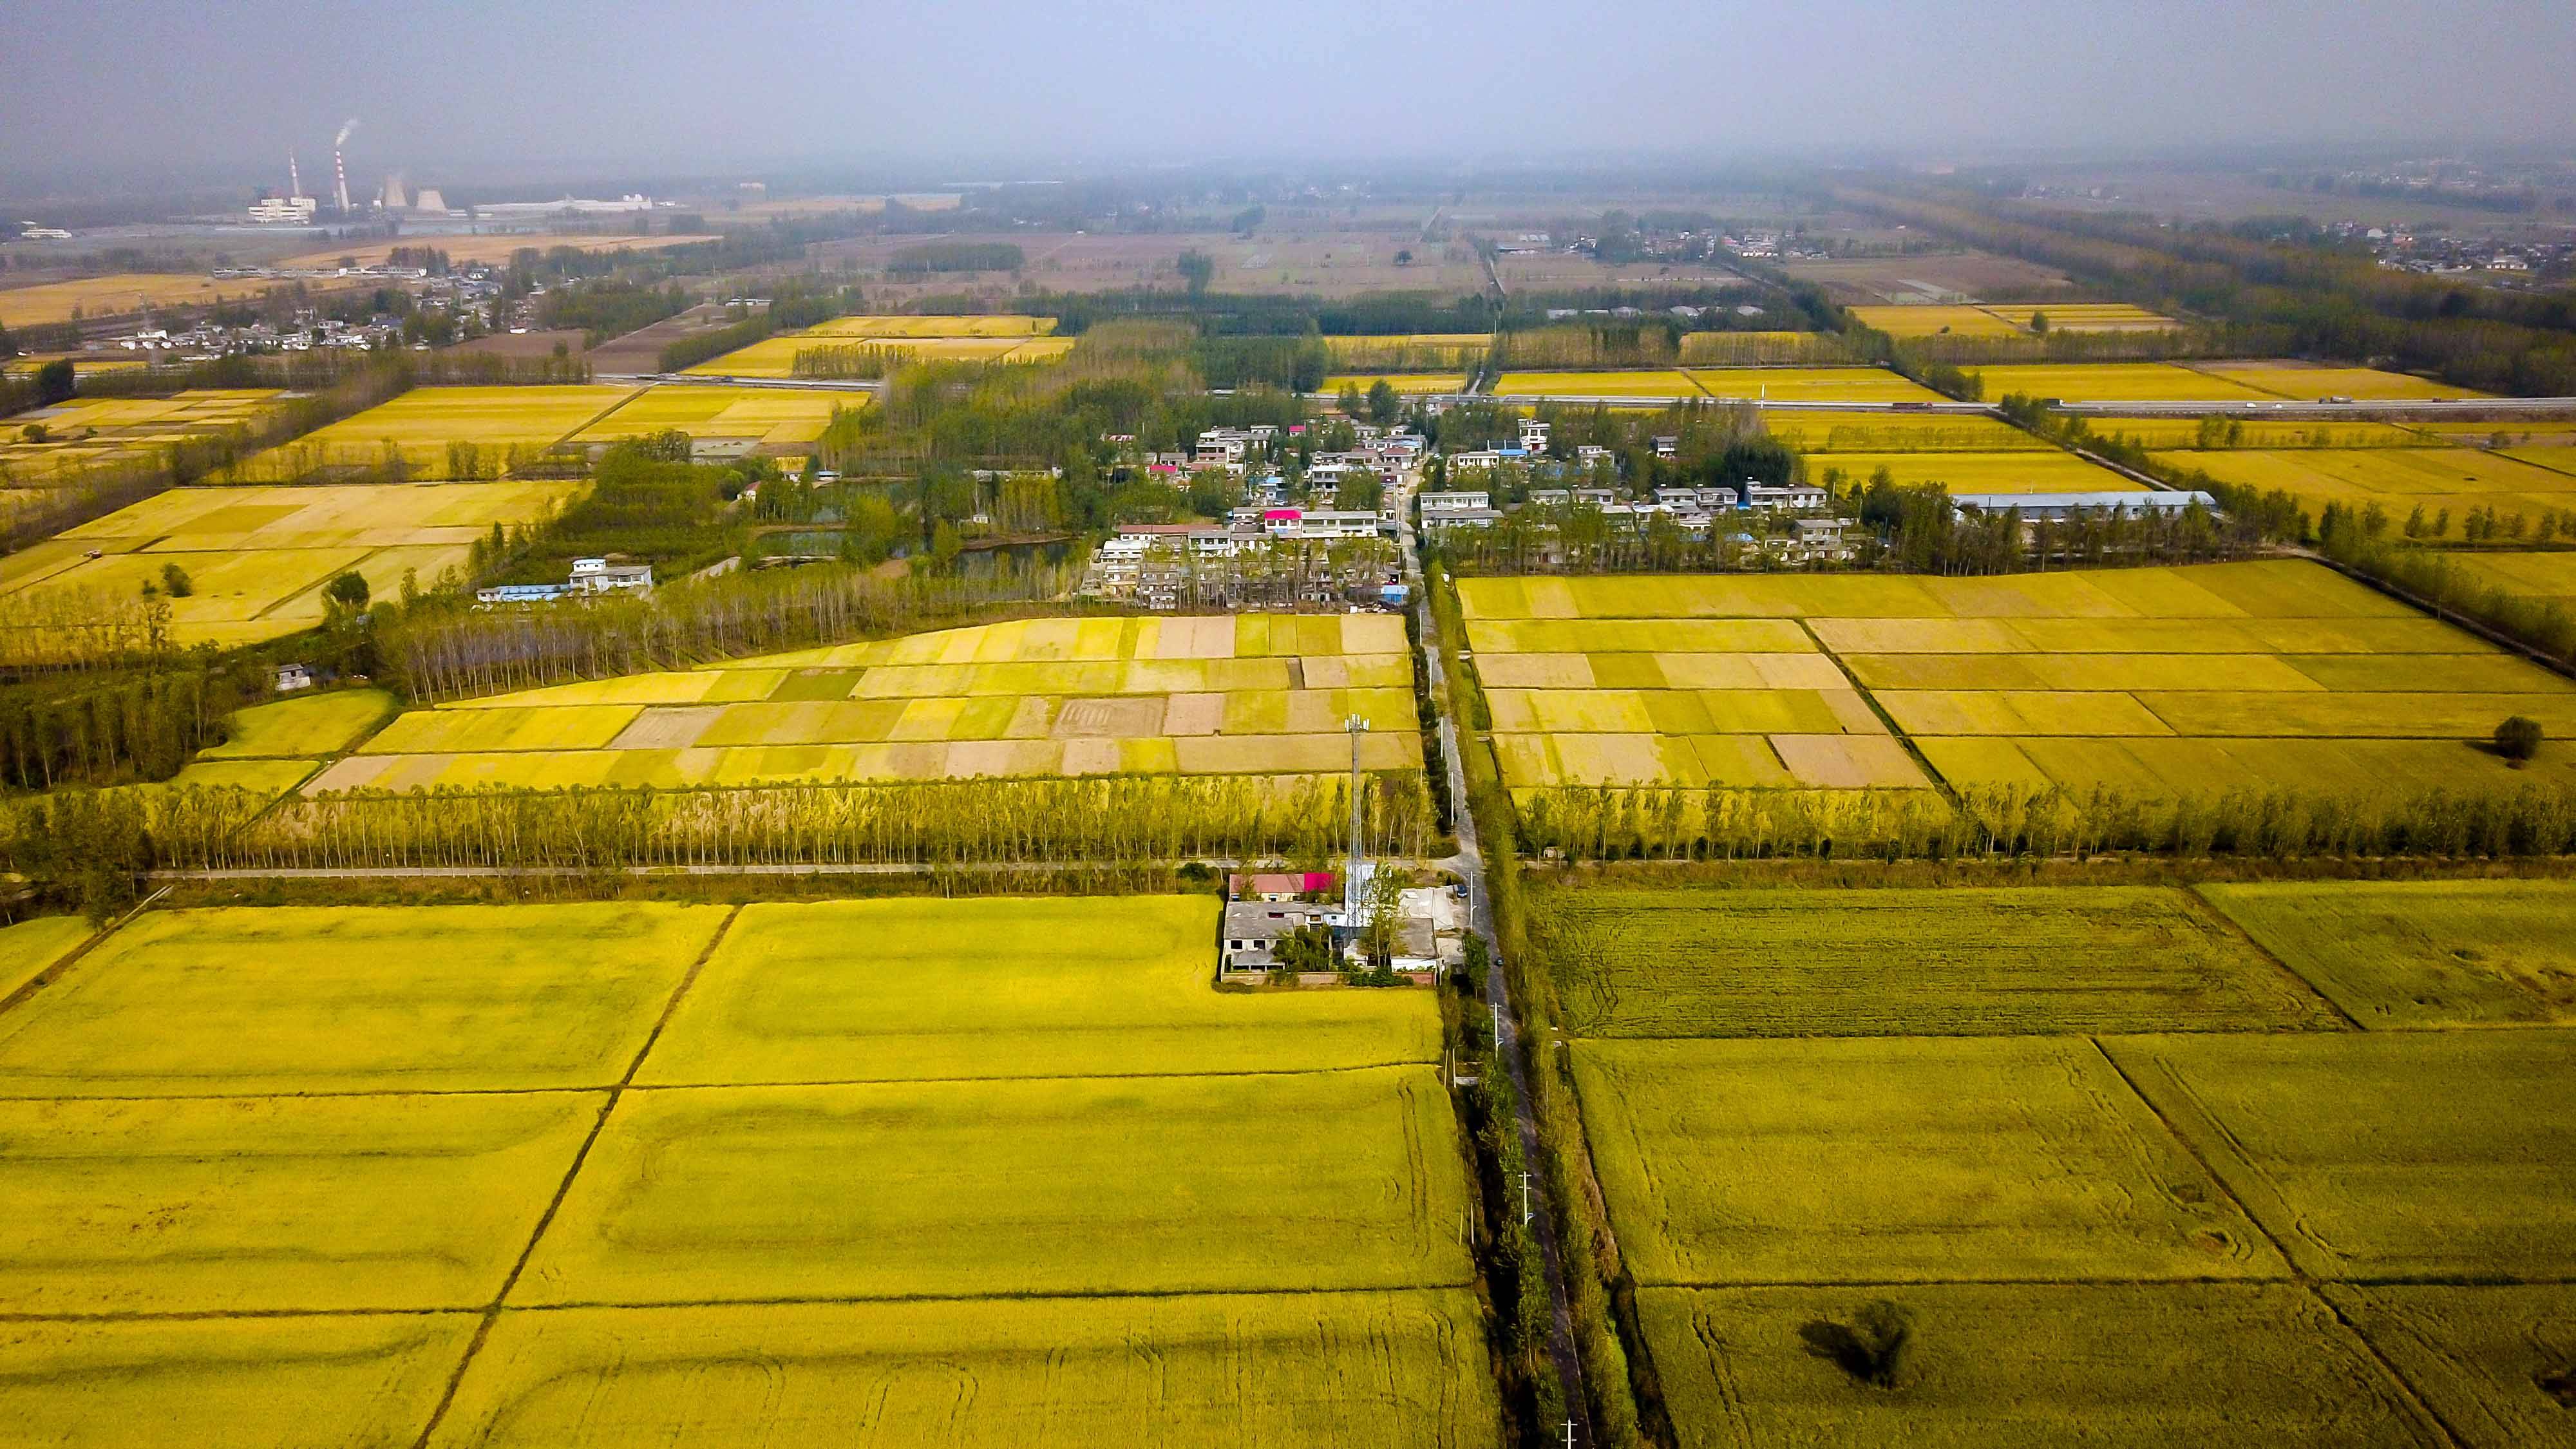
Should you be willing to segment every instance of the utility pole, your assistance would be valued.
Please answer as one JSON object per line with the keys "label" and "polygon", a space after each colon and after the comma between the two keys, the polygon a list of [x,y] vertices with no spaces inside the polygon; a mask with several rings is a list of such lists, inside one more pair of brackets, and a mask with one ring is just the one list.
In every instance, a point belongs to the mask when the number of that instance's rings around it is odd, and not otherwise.
{"label": "utility pole", "polygon": [[1346,718],[1344,727],[1351,737],[1351,762],[1349,794],[1348,860],[1344,888],[1345,920],[1355,935],[1360,926],[1365,852],[1363,837],[1364,805],[1364,784],[1361,769],[1361,736],[1371,728],[1364,717],[1354,714]]}
{"label": "utility pole", "polygon": [[1523,1206],[1523,1222],[1525,1226],[1532,1221],[1533,1215],[1530,1203],[1530,1190],[1531,1174],[1525,1171],[1519,1174]]}

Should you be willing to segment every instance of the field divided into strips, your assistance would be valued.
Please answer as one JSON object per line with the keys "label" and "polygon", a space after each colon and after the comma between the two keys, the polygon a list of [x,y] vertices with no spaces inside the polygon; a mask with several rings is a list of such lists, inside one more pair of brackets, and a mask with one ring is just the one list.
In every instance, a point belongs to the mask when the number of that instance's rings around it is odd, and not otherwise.
{"label": "field divided into strips", "polygon": [[1900,486],[1945,485],[1952,496],[1971,494],[2145,492],[2144,485],[2066,452],[2021,450],[2001,452],[1811,452],[1803,459],[1809,481],[1821,482],[1827,469],[1839,469],[1848,485],[1865,482],[1884,468]]}
{"label": "field divided into strips", "polygon": [[2509,552],[2480,550],[2455,552],[2446,556],[2447,561],[2479,584],[2517,596],[2555,602],[2576,613],[2576,552]]}
{"label": "field divided into strips", "polygon": [[2283,361],[2201,362],[2192,364],[2197,371],[2238,382],[2293,401],[2317,401],[2336,396],[2366,401],[2460,399],[2484,397],[2488,394],[2423,378],[2369,368],[2323,366]]}
{"label": "field divided into strips", "polygon": [[[116,458],[150,454],[188,437],[220,433],[256,422],[281,393],[271,389],[207,389],[182,391],[165,398],[77,398],[55,406],[13,415],[0,435],[0,473],[13,483],[41,485],[48,474]],[[40,427],[47,436],[41,443],[25,437],[26,428]]]}
{"label": "field divided into strips", "polygon": [[75,311],[92,318],[128,314],[164,306],[210,306],[221,300],[240,300],[260,297],[269,286],[255,280],[218,281],[202,275],[124,273],[0,290],[0,327],[16,328],[72,321]]}
{"label": "field divided into strips", "polygon": [[[2447,446],[2444,439],[2426,430],[2422,424],[2360,421],[2266,419],[2229,416],[2220,420],[2227,430],[2218,436],[2219,447],[2187,456],[2206,456],[2207,451],[2246,449],[2373,449]],[[2126,438],[2150,450],[2201,449],[2203,419],[2195,417],[2094,417],[2088,421],[2096,435]]]}
{"label": "field divided into strips", "polygon": [[1051,336],[1057,319],[1008,315],[979,316],[857,316],[832,319],[800,331],[775,335],[686,369],[695,375],[782,378],[793,376],[796,352],[819,347],[867,346],[902,353],[907,359],[1023,363],[1058,360],[1073,348],[1075,338]]}
{"label": "field divided into strips", "polygon": [[806,336],[867,339],[942,338],[1031,338],[1052,335],[1058,327],[1058,318],[1012,314],[985,314],[981,315],[875,315],[834,317],[805,330]]}
{"label": "field divided into strips", "polygon": [[1323,337],[1334,366],[1356,373],[1464,372],[1482,359],[1492,343],[1489,334],[1419,334],[1376,336],[1339,335]]}
{"label": "field divided into strips", "polygon": [[576,443],[596,443],[678,429],[694,438],[751,438],[768,450],[800,450],[819,439],[836,411],[866,406],[870,394],[674,384],[646,388],[571,437]]}
{"label": "field divided into strips", "polygon": [[1515,371],[1503,373],[1494,384],[1493,393],[1502,398],[1526,397],[1687,399],[1705,396],[1686,373],[1676,368],[1618,371]]}
{"label": "field divided into strips", "polygon": [[1872,411],[1839,412],[1808,409],[1770,409],[1762,413],[1764,429],[1793,448],[1805,453],[1904,452],[1990,453],[2004,451],[2051,452],[2052,444],[1990,415]]}
{"label": "field divided into strips", "polygon": [[2035,336],[2034,318],[2044,312],[2051,332],[2146,332],[2171,330],[2179,325],[2173,319],[2129,304],[2068,302],[2039,305],[1939,304],[1860,306],[1849,309],[1864,325],[1902,340],[1944,335],[1971,338],[2014,338]]}
{"label": "field divided into strips", "polygon": [[1994,365],[1969,369],[1983,380],[1984,396],[1993,401],[2015,394],[2042,399],[2056,398],[2071,402],[2197,402],[2238,403],[2281,400],[2278,394],[2174,362]]}
{"label": "field divided into strips", "polygon": [[1677,784],[1755,787],[1927,786],[1929,782],[1851,683],[1793,619],[1572,619],[1513,615],[1509,593],[1560,581],[1464,580],[1460,587],[1504,781],[1515,791],[1557,785]]}
{"label": "field divided into strips", "polygon": [[2105,887],[1942,891],[1766,890],[1733,894],[1717,909],[1709,896],[1677,891],[1584,889],[1543,891],[1533,915],[1534,939],[1550,965],[1569,1028],[1584,1036],[1608,1038],[2051,1034],[2100,1031],[2332,1029],[2338,1020],[2318,994],[2255,948],[2228,920],[2187,892],[2168,888]]}
{"label": "field divided into strips", "polygon": [[448,444],[471,443],[491,454],[515,447],[548,448],[593,423],[632,395],[633,389],[599,385],[554,386],[428,387],[411,389],[382,404],[308,434],[293,446],[327,458],[375,458],[390,443],[422,477],[441,477],[448,463]]}
{"label": "field divided into strips", "polygon": [[1356,713],[1372,725],[1361,741],[1362,767],[1376,772],[1420,770],[1422,756],[1401,619],[1386,615],[1245,615],[1236,617],[1017,621],[483,698],[405,714],[311,783],[309,792],[489,783],[523,787],[587,784],[719,785],[787,781],[879,781],[1114,774],[1317,775],[1348,769],[1351,745],[1342,723]]}
{"label": "field divided into strips", "polygon": [[[1582,658],[1688,634],[1769,638],[1855,684],[1936,771],[1953,785],[2110,786],[2142,799],[2286,788],[2319,795],[2510,785],[2525,777],[2476,744],[2512,713],[2538,718],[2553,737],[2576,731],[2576,685],[2313,564],[2269,562],[1957,579],[1881,576],[1464,579],[1459,588],[1494,712],[1506,781],[1516,789],[1566,783],[1757,784],[1636,756],[1627,775],[1583,777],[1512,734],[1575,735],[1643,729],[1614,705],[1552,703],[1539,714],[1503,702],[1534,667],[1500,657],[1546,644],[1570,655],[1554,687],[1600,692],[1599,674]],[[2531,768],[2562,779],[2571,767],[2563,753]]]}
{"label": "field divided into strips", "polygon": [[1834,403],[1943,402],[1941,395],[1914,383],[1890,369],[1868,367],[1818,368],[1693,368],[1687,374],[1706,395],[1730,401]]}
{"label": "field divided into strips", "polygon": [[1472,1194],[1455,1119],[1437,1076],[1438,1011],[1427,993],[1216,994],[1210,897],[694,905],[209,910],[146,914],[0,1016],[0,1128],[22,1170],[0,1184],[0,1407],[56,1444],[126,1443],[138,1411],[186,1442],[252,1442],[231,1419],[255,1390],[266,1413],[309,1403],[318,1443],[411,1444],[452,1382],[455,1399],[429,1442],[460,1445],[752,1445],[829,1433],[867,1444],[1092,1444],[1103,1425],[1199,1426],[1231,1442],[1494,1443],[1500,1419],[1463,1232]]}
{"label": "field divided into strips", "polygon": [[10,612],[32,630],[49,610],[81,618],[85,599],[122,606],[148,583],[160,589],[165,566],[176,564],[193,584],[189,596],[169,599],[173,635],[183,643],[245,644],[295,633],[322,621],[322,588],[334,575],[354,569],[367,579],[375,597],[394,597],[407,570],[426,586],[444,570],[465,565],[471,546],[497,523],[522,523],[570,500],[582,485],[576,481],[506,481],[482,483],[185,487],[170,490],[0,559],[0,596],[30,595]]}
{"label": "field divided into strips", "polygon": [[2470,510],[2492,507],[2501,518],[2519,514],[2535,524],[2542,513],[2576,510],[2576,449],[2531,448],[2504,454],[2482,449],[2419,447],[2353,450],[2308,449],[2203,451],[2152,455],[2158,464],[2205,471],[2219,480],[2264,491],[2285,490],[2316,514],[2333,502],[2357,510],[2376,505],[2387,515],[2392,533],[2401,529],[2414,509],[2423,509],[2425,537],[2462,537]]}
{"label": "field divided into strips", "polygon": [[1316,387],[1316,395],[1336,398],[1345,387],[1354,387],[1365,394],[1377,383],[1384,382],[1398,393],[1406,395],[1449,394],[1462,392],[1465,384],[1464,375],[1453,372],[1393,374],[1336,374],[1325,377]]}
{"label": "field divided into strips", "polygon": [[[1559,987],[1592,1163],[1638,1300],[1639,1323],[1682,1445],[1903,1442],[1948,1445],[2360,1443],[2488,1448],[2566,1442],[2564,1408],[2546,1390],[2576,1364],[2576,1161],[2563,1148],[2575,1126],[2576,1033],[2530,1027],[2576,957],[2559,939],[2574,886],[2554,881],[1937,889],[1619,889],[1585,877],[1531,891],[1531,944]],[[1875,1304],[1906,1315],[1912,1338],[1893,1387],[1863,1382],[1859,1348]]]}

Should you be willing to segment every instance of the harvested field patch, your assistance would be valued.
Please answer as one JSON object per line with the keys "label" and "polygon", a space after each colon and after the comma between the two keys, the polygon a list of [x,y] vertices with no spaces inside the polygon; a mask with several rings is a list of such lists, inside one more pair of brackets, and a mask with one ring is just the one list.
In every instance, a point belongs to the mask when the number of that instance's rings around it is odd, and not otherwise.
{"label": "harvested field patch", "polygon": [[1502,1433],[1498,1396],[1484,1358],[1479,1305],[1470,1293],[1447,1289],[1392,1292],[569,1310],[504,1313],[431,1445],[446,1449],[528,1442],[578,1449],[612,1449],[644,1443],[691,1449],[742,1444],[747,1430],[782,1444],[845,1440],[890,1445],[935,1442],[961,1449],[1063,1449],[1104,1444],[1363,1443],[1414,1449],[1482,1449]]}
{"label": "harvested field patch", "polygon": [[[748,907],[702,972],[638,1079],[646,1085],[951,1079],[1340,1069],[1438,1060],[1436,1004],[1422,993],[1321,992],[1260,995],[1216,992],[1207,980],[1217,912],[1213,898],[872,900]],[[1103,1060],[1103,1044],[1115,1041],[1115,1060]]]}
{"label": "harvested field patch", "polygon": [[1572,1053],[1595,1165],[1626,1260],[1640,1285],[2098,1278],[2202,1279],[2281,1275],[2282,1260],[2087,1040],[1994,1038],[1815,1041],[1581,1041]]}
{"label": "harvested field patch", "polygon": [[2306,1273],[2324,1278],[2553,1278],[2576,1272],[2576,1159],[2563,1146],[2576,1131],[2576,1108],[2563,1088],[2576,1070],[2576,1037],[2552,1030],[2125,1038],[2105,1044],[2126,1073]]}
{"label": "harvested field patch", "polygon": [[[76,397],[58,404],[13,415],[0,443],[0,470],[21,484],[43,483],[56,469],[77,468],[121,457],[150,456],[187,438],[234,432],[262,420],[282,394],[274,389],[183,390],[165,398]],[[75,361],[76,373],[97,370],[86,358]],[[25,434],[28,427],[41,428],[45,438],[38,442]]]}
{"label": "harvested field patch", "polygon": [[2330,1028],[2336,1021],[2324,1003],[2186,891],[2143,887],[1899,890],[1623,891],[1590,887],[1537,893],[1531,937],[1555,979],[1569,1029],[1589,1037],[1968,1035]]}
{"label": "harvested field patch", "polygon": [[[2142,1285],[1939,1284],[1897,1288],[1767,1287],[1732,1289],[1644,1289],[1638,1313],[1684,1449],[1739,1449],[1772,1444],[2043,1449],[2078,1443],[2136,1449],[2187,1443],[2212,1449],[2267,1449],[2286,1444],[2331,1444],[2362,1449],[2436,1449],[2447,1437],[2325,1304],[2294,1284],[2179,1283]],[[1868,1384],[1835,1362],[1835,1351],[1869,1303],[1890,1300],[1910,1316],[1913,1329],[1895,1387]]]}

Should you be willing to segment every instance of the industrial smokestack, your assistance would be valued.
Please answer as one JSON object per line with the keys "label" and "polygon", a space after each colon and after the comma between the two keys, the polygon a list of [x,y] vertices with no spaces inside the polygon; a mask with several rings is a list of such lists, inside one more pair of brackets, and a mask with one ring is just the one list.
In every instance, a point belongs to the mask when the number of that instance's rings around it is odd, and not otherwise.
{"label": "industrial smokestack", "polygon": [[345,120],[335,137],[333,147],[336,198],[338,209],[344,216],[350,212],[351,207],[346,178],[342,148],[347,138],[359,124],[356,118]]}
{"label": "industrial smokestack", "polygon": [[294,153],[290,152],[290,185],[288,196],[290,200],[303,195],[297,163]]}

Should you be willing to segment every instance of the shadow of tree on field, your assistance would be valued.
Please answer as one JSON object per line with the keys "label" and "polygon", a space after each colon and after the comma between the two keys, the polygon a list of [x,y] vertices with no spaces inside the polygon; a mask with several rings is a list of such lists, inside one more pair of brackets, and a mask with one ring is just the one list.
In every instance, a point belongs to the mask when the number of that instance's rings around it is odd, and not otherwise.
{"label": "shadow of tree on field", "polygon": [[1912,1315],[1901,1306],[1886,1300],[1876,1300],[1859,1309],[1850,1324],[1819,1319],[1801,1326],[1798,1332],[1810,1355],[1831,1361],[1857,1381],[1879,1388],[1898,1387],[1913,1337]]}

